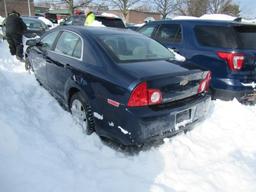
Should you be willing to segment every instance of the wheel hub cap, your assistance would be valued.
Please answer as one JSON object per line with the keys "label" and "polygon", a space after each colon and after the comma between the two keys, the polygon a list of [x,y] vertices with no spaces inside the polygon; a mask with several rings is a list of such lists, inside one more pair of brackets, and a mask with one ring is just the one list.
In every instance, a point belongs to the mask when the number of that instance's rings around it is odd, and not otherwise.
{"label": "wheel hub cap", "polygon": [[76,123],[80,125],[85,131],[87,127],[87,125],[86,112],[84,107],[82,103],[79,100],[75,99],[72,103],[71,108],[71,112],[74,119]]}

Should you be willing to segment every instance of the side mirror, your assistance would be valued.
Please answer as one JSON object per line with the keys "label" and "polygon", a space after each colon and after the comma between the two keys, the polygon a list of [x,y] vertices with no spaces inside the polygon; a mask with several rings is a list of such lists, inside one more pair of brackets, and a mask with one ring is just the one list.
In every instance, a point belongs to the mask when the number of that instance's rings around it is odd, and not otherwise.
{"label": "side mirror", "polygon": [[26,45],[31,46],[35,46],[40,44],[37,39],[30,39],[32,40],[27,40],[26,43]]}

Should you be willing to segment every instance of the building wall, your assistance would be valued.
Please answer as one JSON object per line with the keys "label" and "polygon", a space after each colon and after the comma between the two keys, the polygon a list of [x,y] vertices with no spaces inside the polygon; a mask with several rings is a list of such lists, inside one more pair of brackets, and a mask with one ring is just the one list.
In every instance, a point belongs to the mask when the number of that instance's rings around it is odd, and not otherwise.
{"label": "building wall", "polygon": [[[156,20],[160,20],[161,19],[161,15],[159,13],[149,12],[145,12],[133,10],[129,10],[126,20],[127,23],[132,23],[137,24],[144,23],[144,20],[147,18],[152,17]],[[123,18],[123,16],[121,12],[117,10],[110,10],[105,12],[112,13],[119,16],[119,17]]]}
{"label": "building wall", "polygon": [[[28,1],[26,0],[5,0],[7,9],[7,12],[9,12],[13,10],[15,10],[21,14],[22,15],[29,15],[28,5]],[[4,6],[4,0],[0,0],[0,15],[4,17],[6,16]],[[34,4],[32,0],[29,1],[31,1],[30,6],[31,10],[31,14],[34,15]]]}

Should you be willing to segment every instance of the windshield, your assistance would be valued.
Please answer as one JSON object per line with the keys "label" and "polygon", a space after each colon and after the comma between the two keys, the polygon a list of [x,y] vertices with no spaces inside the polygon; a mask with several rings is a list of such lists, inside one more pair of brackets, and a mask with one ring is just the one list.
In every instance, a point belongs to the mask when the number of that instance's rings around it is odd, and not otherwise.
{"label": "windshield", "polygon": [[129,35],[125,34],[121,35],[120,34],[116,35],[105,35],[99,36],[99,39],[103,45],[104,45],[114,58],[120,62],[139,61],[153,60],[172,59],[174,58],[174,55],[167,49],[157,42],[151,39],[138,35]]}
{"label": "windshield", "polygon": [[33,20],[25,18],[22,18],[24,22],[29,30],[36,30],[47,29],[48,27],[47,25],[42,22],[39,21],[41,20]]}

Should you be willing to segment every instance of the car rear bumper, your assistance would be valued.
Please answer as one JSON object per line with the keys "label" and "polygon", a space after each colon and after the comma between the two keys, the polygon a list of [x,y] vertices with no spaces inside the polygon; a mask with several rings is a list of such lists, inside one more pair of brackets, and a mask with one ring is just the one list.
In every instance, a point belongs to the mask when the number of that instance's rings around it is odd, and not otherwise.
{"label": "car rear bumper", "polygon": [[210,106],[211,98],[209,95],[204,95],[191,100],[186,100],[175,103],[168,105],[146,107],[130,108],[126,108],[121,112],[115,114],[115,120],[113,120],[112,126],[104,129],[107,136],[125,145],[139,145],[152,142],[158,140],[175,135],[178,133],[191,129],[193,124],[203,119],[207,115]]}

